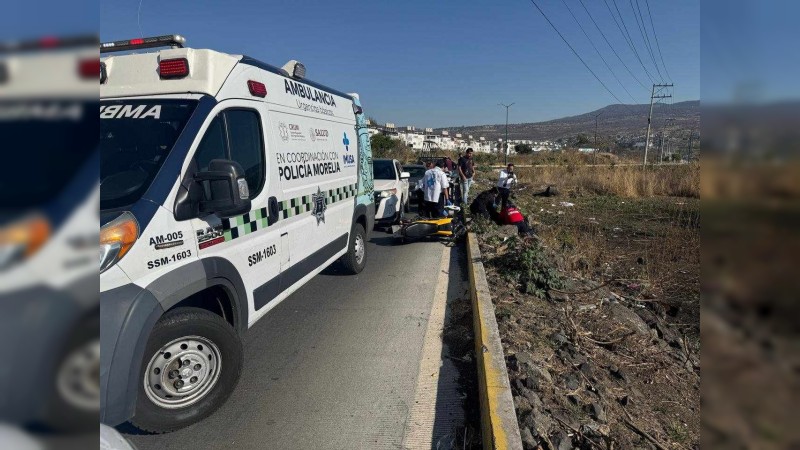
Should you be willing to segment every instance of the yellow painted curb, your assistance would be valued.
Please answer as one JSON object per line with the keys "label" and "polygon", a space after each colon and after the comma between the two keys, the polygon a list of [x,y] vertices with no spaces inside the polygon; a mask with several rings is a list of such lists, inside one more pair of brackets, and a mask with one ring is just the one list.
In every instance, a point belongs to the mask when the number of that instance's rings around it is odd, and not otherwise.
{"label": "yellow painted curb", "polygon": [[484,449],[513,450],[522,450],[522,444],[501,343],[493,305],[478,243],[473,233],[468,233],[467,248],[469,259],[468,268],[473,314],[480,403],[483,444]]}

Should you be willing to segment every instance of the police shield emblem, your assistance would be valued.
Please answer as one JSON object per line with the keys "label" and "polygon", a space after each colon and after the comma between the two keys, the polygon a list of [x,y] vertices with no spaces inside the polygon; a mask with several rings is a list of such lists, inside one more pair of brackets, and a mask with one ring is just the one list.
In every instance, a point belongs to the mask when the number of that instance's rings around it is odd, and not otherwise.
{"label": "police shield emblem", "polygon": [[318,225],[325,222],[325,212],[327,208],[325,195],[318,186],[318,191],[316,194],[312,194],[312,202],[313,208],[312,213],[317,220]]}

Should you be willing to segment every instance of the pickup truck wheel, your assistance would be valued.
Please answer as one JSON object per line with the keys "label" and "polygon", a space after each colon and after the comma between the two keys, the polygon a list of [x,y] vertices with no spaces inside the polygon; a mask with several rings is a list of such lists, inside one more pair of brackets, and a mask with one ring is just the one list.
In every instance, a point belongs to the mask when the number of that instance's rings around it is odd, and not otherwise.
{"label": "pickup truck wheel", "polygon": [[367,255],[366,254],[366,234],[362,225],[356,222],[353,227],[347,252],[342,258],[342,261],[345,271],[351,274],[358,274],[363,270],[366,264]]}
{"label": "pickup truck wheel", "polygon": [[402,198],[399,206],[395,215],[395,220],[394,218],[393,224],[397,225],[400,224],[404,217],[405,207]]}
{"label": "pickup truck wheel", "polygon": [[156,324],[148,340],[139,380],[139,388],[135,414],[131,421],[133,425],[142,430],[153,433],[169,432],[200,421],[212,413],[226,401],[238,382],[242,366],[242,345],[238,335],[224,319],[212,312],[197,308],[178,308],[165,314]]}

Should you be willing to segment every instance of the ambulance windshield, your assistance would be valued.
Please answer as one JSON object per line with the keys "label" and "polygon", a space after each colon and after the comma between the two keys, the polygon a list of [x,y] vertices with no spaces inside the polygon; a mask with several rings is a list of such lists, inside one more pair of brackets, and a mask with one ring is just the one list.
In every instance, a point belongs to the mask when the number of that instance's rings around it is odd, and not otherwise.
{"label": "ambulance windshield", "polygon": [[123,207],[131,204],[138,200],[150,185],[176,142],[197,104],[196,100],[124,100],[100,101],[100,137],[99,141],[101,156],[100,178],[101,182],[101,210]]}
{"label": "ambulance windshield", "polygon": [[69,187],[81,170],[89,170],[87,164],[92,164],[90,159],[97,151],[96,135],[97,125],[96,115],[97,102],[89,100],[11,100],[1,99],[0,104],[0,137],[2,135],[4,172],[0,180],[0,222],[5,213],[26,210],[32,207],[40,207],[53,201]]}

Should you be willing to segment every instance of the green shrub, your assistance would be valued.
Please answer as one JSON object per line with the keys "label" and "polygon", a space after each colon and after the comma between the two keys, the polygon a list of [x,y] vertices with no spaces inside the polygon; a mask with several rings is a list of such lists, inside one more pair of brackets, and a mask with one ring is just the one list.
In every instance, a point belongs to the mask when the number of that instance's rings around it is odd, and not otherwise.
{"label": "green shrub", "polygon": [[527,240],[513,237],[506,241],[507,250],[489,261],[506,280],[521,284],[524,292],[542,298],[549,289],[558,289],[563,287],[563,279],[551,257],[546,252],[544,248],[535,240]]}
{"label": "green shrub", "polygon": [[474,233],[481,234],[485,233],[493,227],[493,223],[488,219],[481,216],[473,217],[473,219],[469,225],[469,230]]}

